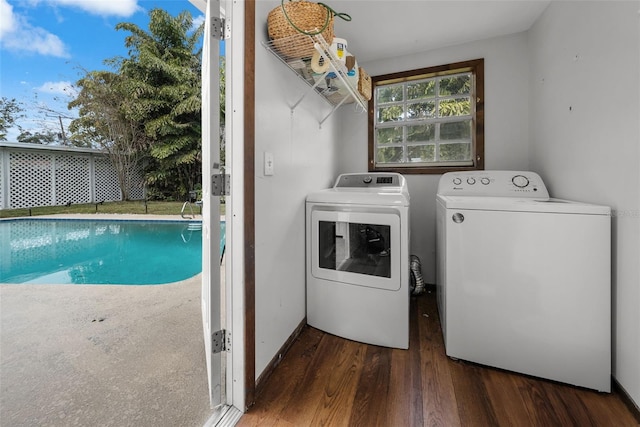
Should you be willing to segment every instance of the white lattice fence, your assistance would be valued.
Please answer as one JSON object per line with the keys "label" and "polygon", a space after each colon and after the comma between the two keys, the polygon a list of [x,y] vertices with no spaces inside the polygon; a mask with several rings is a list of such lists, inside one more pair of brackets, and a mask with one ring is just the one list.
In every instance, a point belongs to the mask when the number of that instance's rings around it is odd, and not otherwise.
{"label": "white lattice fence", "polygon": [[52,167],[54,167],[51,154],[16,151],[18,152],[9,152],[9,169],[8,173],[9,179],[9,208],[16,208],[38,206],[48,206],[54,204],[54,193]]}
{"label": "white lattice fence", "polygon": [[121,200],[121,192],[118,184],[118,180],[116,172],[112,165],[111,161],[107,157],[103,157],[95,159],[95,200],[99,202],[104,200],[108,201]]}
{"label": "white lattice fence", "polygon": [[[0,209],[9,209],[56,205],[90,203],[105,201],[120,201],[122,197],[115,169],[107,155],[95,150],[59,147],[33,146],[29,144],[1,143],[0,148]],[[138,171],[135,175],[130,194],[131,199],[141,200],[145,197],[142,182],[142,172]]]}
{"label": "white lattice fence", "polygon": [[132,178],[133,183],[130,189],[130,199],[135,200],[140,200],[144,199],[145,193],[144,191],[142,169],[136,171],[132,174]]}
{"label": "white lattice fence", "polygon": [[55,165],[55,204],[59,205],[67,203],[91,203],[91,195],[90,186],[86,184],[91,181],[90,174],[90,158],[86,156],[60,155],[54,157]]}

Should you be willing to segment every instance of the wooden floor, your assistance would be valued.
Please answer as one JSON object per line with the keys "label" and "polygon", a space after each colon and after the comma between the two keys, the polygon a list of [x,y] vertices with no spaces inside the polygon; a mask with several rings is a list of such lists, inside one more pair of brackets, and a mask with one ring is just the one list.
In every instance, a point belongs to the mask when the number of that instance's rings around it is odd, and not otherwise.
{"label": "wooden floor", "polygon": [[260,390],[255,405],[240,419],[239,426],[496,426],[635,426],[640,425],[618,394],[605,394],[446,358],[435,300],[435,292],[412,299],[410,350],[398,350],[362,344],[336,337],[307,326]]}

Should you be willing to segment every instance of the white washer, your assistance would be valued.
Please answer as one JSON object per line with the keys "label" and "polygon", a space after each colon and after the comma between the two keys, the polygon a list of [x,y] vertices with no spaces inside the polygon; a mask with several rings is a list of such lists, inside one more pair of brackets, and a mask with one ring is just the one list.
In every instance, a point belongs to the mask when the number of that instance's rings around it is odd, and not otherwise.
{"label": "white washer", "polygon": [[409,194],[404,176],[396,173],[369,173],[365,174],[344,174],[339,176],[333,188],[308,195],[306,203],[307,259],[307,321],[309,325],[335,335],[369,344],[407,349],[409,340]]}
{"label": "white washer", "polygon": [[437,198],[437,287],[438,305],[447,356],[606,392],[611,390],[611,239],[610,208],[550,198],[542,179],[533,172],[483,171],[444,174],[439,183]]}

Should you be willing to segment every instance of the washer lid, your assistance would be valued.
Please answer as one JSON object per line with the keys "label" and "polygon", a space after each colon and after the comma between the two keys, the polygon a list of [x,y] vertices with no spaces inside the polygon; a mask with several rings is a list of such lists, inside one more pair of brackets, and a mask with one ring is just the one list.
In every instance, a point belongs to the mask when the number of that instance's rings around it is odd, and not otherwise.
{"label": "washer lid", "polygon": [[449,196],[437,195],[437,202],[443,204],[446,209],[455,209],[493,211],[548,213],[582,214],[599,215],[610,215],[611,210],[610,207],[554,198],[544,199],[521,198],[505,197],[481,197]]}

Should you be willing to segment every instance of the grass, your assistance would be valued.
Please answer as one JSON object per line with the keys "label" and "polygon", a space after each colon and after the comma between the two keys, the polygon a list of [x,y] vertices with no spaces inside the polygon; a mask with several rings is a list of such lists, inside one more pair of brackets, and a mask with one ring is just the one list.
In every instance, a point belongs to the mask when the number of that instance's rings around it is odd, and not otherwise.
{"label": "grass", "polygon": [[[89,214],[93,213],[114,214],[142,214],[165,215],[180,215],[183,202],[146,201],[146,205],[143,201],[130,201],[126,202],[105,202],[102,204],[80,204],[68,206],[50,206],[16,209],[0,210],[0,218],[6,218],[43,215],[60,214]],[[194,214],[200,214],[200,207],[192,204]],[[191,211],[187,208],[184,213],[190,215]],[[221,205],[221,214],[224,214],[224,205]]]}

